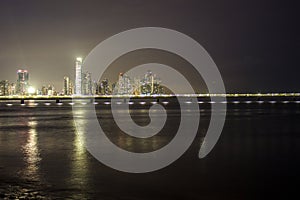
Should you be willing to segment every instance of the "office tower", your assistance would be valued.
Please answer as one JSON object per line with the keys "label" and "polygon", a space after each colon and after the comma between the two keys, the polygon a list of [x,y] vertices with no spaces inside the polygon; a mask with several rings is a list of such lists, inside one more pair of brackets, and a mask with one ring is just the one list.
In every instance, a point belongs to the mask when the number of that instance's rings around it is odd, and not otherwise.
{"label": "office tower", "polygon": [[17,73],[17,94],[22,95],[26,95],[27,93],[29,82],[28,84],[29,78],[29,74],[27,70],[18,70]]}
{"label": "office tower", "polygon": [[9,94],[9,84],[8,80],[3,80],[1,81],[0,82],[0,96],[8,96]]}
{"label": "office tower", "polygon": [[92,90],[93,91],[92,79],[91,74],[92,73],[86,72],[82,74],[82,94],[85,95],[91,95],[93,94]]}
{"label": "office tower", "polygon": [[47,95],[50,96],[55,96],[56,94],[55,89],[53,85],[48,85],[47,91]]}
{"label": "office tower", "polygon": [[76,60],[75,73],[75,94],[78,95],[82,95],[82,58],[78,57]]}
{"label": "office tower", "polygon": [[48,89],[44,84],[41,89],[41,94],[44,95],[48,95]]}
{"label": "office tower", "polygon": [[120,72],[118,81],[114,89],[114,92],[112,93],[119,95],[132,95],[134,90],[133,89],[132,81],[131,81],[130,77],[126,74],[121,73]]}
{"label": "office tower", "polygon": [[64,95],[70,95],[70,81],[69,77],[65,76],[64,79],[64,87],[63,91]]}
{"label": "office tower", "polygon": [[155,73],[154,75],[149,69],[144,76],[144,77],[141,81],[141,93],[144,94],[148,95],[157,94],[161,94],[162,92],[162,87],[160,85],[160,80]]}
{"label": "office tower", "polygon": [[135,78],[134,81],[134,95],[140,95],[141,93],[141,82],[139,78]]}
{"label": "office tower", "polygon": [[8,87],[8,95],[16,95],[16,84],[14,83],[10,83]]}
{"label": "office tower", "polygon": [[71,81],[70,81],[69,94],[72,95],[74,94],[74,83]]}
{"label": "office tower", "polygon": [[111,93],[110,86],[109,88],[109,83],[108,79],[106,79],[102,80],[102,81],[98,83],[98,87],[97,94],[104,95],[110,95]]}
{"label": "office tower", "polygon": [[98,85],[96,81],[94,79],[92,82],[92,93],[93,95],[97,94],[97,89]]}

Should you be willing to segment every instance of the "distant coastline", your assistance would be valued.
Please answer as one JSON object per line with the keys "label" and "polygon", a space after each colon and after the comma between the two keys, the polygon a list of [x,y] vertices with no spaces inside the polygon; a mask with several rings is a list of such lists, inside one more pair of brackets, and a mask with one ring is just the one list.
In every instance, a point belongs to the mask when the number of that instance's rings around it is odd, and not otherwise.
{"label": "distant coastline", "polygon": [[176,97],[300,97],[300,93],[237,93],[215,94],[210,94],[206,93],[208,94],[166,94],[144,95],[79,95],[64,95],[60,96],[58,95],[54,96],[42,95],[32,95],[22,96],[18,95],[10,96],[0,96],[0,100],[31,100],[38,99],[42,100],[55,99],[87,99],[94,98],[98,99],[105,98],[158,98],[163,97],[161,98]]}

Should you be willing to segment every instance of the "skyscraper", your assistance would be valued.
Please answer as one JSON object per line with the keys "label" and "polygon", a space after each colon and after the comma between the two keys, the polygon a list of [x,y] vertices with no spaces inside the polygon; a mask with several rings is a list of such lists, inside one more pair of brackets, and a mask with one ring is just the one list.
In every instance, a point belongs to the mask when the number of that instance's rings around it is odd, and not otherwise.
{"label": "skyscraper", "polygon": [[28,88],[29,84],[28,82],[29,80],[29,74],[27,70],[18,70],[17,73],[17,94],[22,95],[26,95],[27,93]]}
{"label": "skyscraper", "polygon": [[111,89],[110,91],[109,83],[108,79],[105,78],[105,79],[98,83],[97,88],[97,94],[102,95],[107,95],[111,94]]}
{"label": "skyscraper", "polygon": [[41,94],[44,95],[48,95],[48,88],[44,85],[43,85],[41,90]]}
{"label": "skyscraper", "polygon": [[72,81],[70,81],[69,94],[69,95],[73,95],[74,93],[74,85]]}
{"label": "skyscraper", "polygon": [[162,92],[162,87],[160,85],[160,80],[158,76],[157,78],[157,75],[153,73],[149,70],[148,70],[144,76],[144,77],[141,81],[141,94],[151,95],[154,94],[161,94]]}
{"label": "skyscraper", "polygon": [[16,84],[14,83],[10,83],[8,87],[8,95],[15,95],[16,93]]}
{"label": "skyscraper", "polygon": [[75,94],[78,95],[82,95],[82,58],[78,57],[76,60],[75,73]]}
{"label": "skyscraper", "polygon": [[0,96],[5,96],[9,95],[9,84],[8,80],[3,80],[1,81],[0,82]]}
{"label": "skyscraper", "polygon": [[64,94],[65,95],[70,95],[70,81],[69,77],[65,76],[64,79],[64,92],[63,90]]}
{"label": "skyscraper", "polygon": [[53,85],[48,85],[47,91],[48,95],[47,93],[48,96],[52,96],[56,95],[55,89]]}
{"label": "skyscraper", "polygon": [[82,74],[82,94],[85,95],[91,95],[93,94],[92,91],[93,93],[92,89],[93,85],[92,87],[92,82],[91,73],[87,72],[86,72]]}
{"label": "skyscraper", "polygon": [[119,73],[119,78],[117,83],[115,87],[114,88],[113,94],[122,95],[132,95],[134,91],[134,90],[131,79],[130,78],[126,73]]}

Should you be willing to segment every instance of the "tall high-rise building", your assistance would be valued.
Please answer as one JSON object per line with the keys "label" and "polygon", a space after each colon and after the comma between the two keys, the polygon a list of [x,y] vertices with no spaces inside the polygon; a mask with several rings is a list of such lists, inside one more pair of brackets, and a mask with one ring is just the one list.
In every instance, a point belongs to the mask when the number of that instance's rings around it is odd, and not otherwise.
{"label": "tall high-rise building", "polygon": [[161,80],[160,82],[159,76],[158,78],[157,75],[153,73],[149,70],[148,70],[141,81],[141,84],[140,88],[141,94],[151,95],[154,94],[161,94],[162,92],[162,88],[160,84]]}
{"label": "tall high-rise building", "polygon": [[3,80],[1,81],[0,82],[0,96],[5,96],[9,95],[9,84],[8,80]]}
{"label": "tall high-rise building", "polygon": [[8,87],[8,95],[15,95],[16,93],[16,84],[14,83],[10,83]]}
{"label": "tall high-rise building", "polygon": [[64,95],[70,95],[71,94],[70,91],[71,93],[70,88],[70,81],[69,77],[65,76],[64,79],[64,87],[63,91]]}
{"label": "tall high-rise building", "polygon": [[41,95],[48,95],[48,89],[44,84],[41,89]]}
{"label": "tall high-rise building", "polygon": [[86,72],[82,74],[82,94],[85,95],[92,95],[93,93],[93,89],[92,80],[91,73],[87,72]]}
{"label": "tall high-rise building", "polygon": [[29,80],[29,74],[27,70],[18,70],[17,73],[17,94],[22,95],[26,95],[27,93],[28,88],[29,84],[28,82]]}
{"label": "tall high-rise building", "polygon": [[75,73],[75,93],[76,95],[80,95],[84,94],[82,92],[82,58],[78,57],[76,60]]}
{"label": "tall high-rise building", "polygon": [[72,95],[74,94],[74,83],[71,81],[70,81],[69,94]]}
{"label": "tall high-rise building", "polygon": [[50,96],[55,96],[56,94],[55,89],[53,85],[48,85],[47,91],[47,95]]}
{"label": "tall high-rise building", "polygon": [[97,83],[94,79],[92,82],[92,95],[96,95],[97,93],[98,84]]}
{"label": "tall high-rise building", "polygon": [[97,94],[102,95],[107,95],[111,94],[111,89],[110,91],[109,83],[108,79],[106,79],[102,80],[102,81],[98,83],[97,88]]}
{"label": "tall high-rise building", "polygon": [[134,85],[133,86],[134,90],[133,94],[134,92],[134,95],[140,95],[141,93],[141,82],[139,78],[134,78]]}
{"label": "tall high-rise building", "polygon": [[130,78],[127,74],[121,73],[119,75],[118,83],[117,81],[115,88],[114,86],[113,94],[122,95],[132,95],[134,91],[134,90],[131,79]]}

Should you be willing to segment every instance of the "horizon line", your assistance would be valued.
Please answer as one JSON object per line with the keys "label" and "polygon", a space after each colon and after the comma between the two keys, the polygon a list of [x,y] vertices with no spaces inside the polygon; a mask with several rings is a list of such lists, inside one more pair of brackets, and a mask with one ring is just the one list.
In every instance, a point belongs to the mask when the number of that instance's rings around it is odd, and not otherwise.
{"label": "horizon line", "polygon": [[300,93],[296,92],[292,93],[212,93],[190,94],[164,94],[142,95],[91,95],[54,95],[56,96],[50,95],[18,95],[0,96],[0,99],[6,99],[21,98],[19,99],[26,98],[41,98],[45,99],[54,98],[93,98],[97,97],[108,98],[113,98],[117,97],[121,98],[128,97],[130,98],[135,97],[184,97],[300,97]]}

